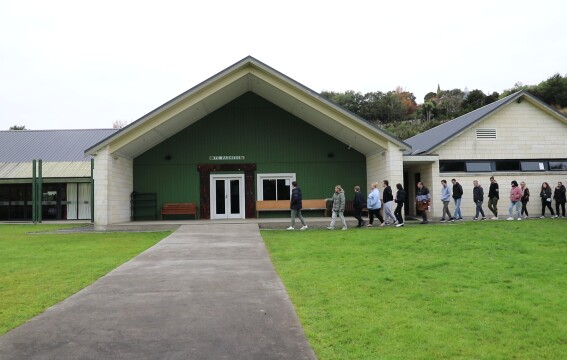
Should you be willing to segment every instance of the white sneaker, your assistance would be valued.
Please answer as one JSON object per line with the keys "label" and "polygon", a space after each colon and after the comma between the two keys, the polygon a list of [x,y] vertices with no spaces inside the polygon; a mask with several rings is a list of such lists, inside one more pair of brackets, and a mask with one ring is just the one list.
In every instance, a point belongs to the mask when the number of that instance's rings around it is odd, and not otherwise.
{"label": "white sneaker", "polygon": [[294,230],[294,227],[291,226],[286,229],[287,230]]}
{"label": "white sneaker", "polygon": [[347,230],[347,227],[343,227],[342,230]]}
{"label": "white sneaker", "polygon": [[499,217],[495,216],[490,219],[492,220],[498,220],[498,218]]}
{"label": "white sneaker", "polygon": [[330,226],[328,226],[327,229],[330,230],[334,230],[334,228]]}
{"label": "white sneaker", "polygon": [[514,218],[512,217],[508,217],[507,220],[514,220]]}
{"label": "white sneaker", "polygon": [[523,219],[520,217],[516,219],[519,221],[521,221]]}
{"label": "white sneaker", "polygon": [[397,224],[396,227],[403,227],[404,225],[404,223],[400,223],[402,224]]}
{"label": "white sneaker", "polygon": [[544,219],[546,217],[544,216],[540,216],[540,219]]}
{"label": "white sneaker", "polygon": [[305,230],[309,228],[307,227],[309,226],[305,225],[304,226],[299,229],[301,230]]}

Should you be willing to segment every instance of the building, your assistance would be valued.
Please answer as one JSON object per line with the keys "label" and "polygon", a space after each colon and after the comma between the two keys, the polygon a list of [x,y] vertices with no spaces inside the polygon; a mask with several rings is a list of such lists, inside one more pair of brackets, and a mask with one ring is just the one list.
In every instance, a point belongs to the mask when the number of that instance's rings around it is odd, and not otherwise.
{"label": "building", "polygon": [[[92,175],[91,156],[84,156],[85,144],[95,144],[117,131],[112,129],[91,130],[50,130],[0,131],[0,221],[33,221],[36,215],[45,220],[78,219],[92,219]],[[36,206],[38,211],[34,212]]]}
{"label": "building", "polygon": [[[553,189],[558,181],[566,182],[567,178],[567,120],[565,116],[525,91],[520,91],[406,140],[413,149],[404,155],[404,176],[411,194],[415,194],[415,183],[421,180],[433,193],[433,215],[441,216],[442,204],[439,198],[442,178],[449,182],[454,177],[463,187],[464,195],[461,207],[464,216],[472,218],[476,212],[472,197],[473,180],[477,179],[484,188],[485,198],[488,193],[489,177],[493,175],[499,184],[500,194],[499,212],[506,215],[509,202],[510,184],[512,180],[524,181],[532,193],[529,208],[533,214],[539,214],[541,209],[539,194],[542,182],[548,182]],[[484,201],[485,213],[490,214]]]}
{"label": "building", "polygon": [[[45,154],[65,143],[67,138],[40,139],[46,149],[13,159],[5,157],[6,142],[0,142],[0,185],[14,189],[18,183],[33,183],[30,160],[43,159],[43,182],[57,183],[58,210],[46,210],[61,219],[92,216],[96,227],[101,229],[138,218],[158,219],[157,209],[167,203],[190,202],[197,203],[201,219],[248,218],[271,215],[257,212],[258,201],[289,200],[291,180],[300,182],[304,199],[323,199],[331,197],[335,184],[342,184],[349,199],[356,184],[367,192],[371,183],[388,179],[391,185],[402,183],[413,199],[416,181],[423,181],[432,193],[432,217],[440,215],[440,180],[455,178],[464,186],[463,213],[473,215],[472,179],[479,179],[487,191],[488,177],[493,174],[499,181],[503,198],[507,198],[510,180],[526,181],[532,190],[532,204],[537,203],[540,183],[547,180],[551,184],[567,175],[567,149],[564,144],[567,133],[567,118],[525,92],[519,92],[407,140],[402,141],[352,113],[323,98],[317,93],[252,57],[247,57],[154,110],[121,130],[83,130],[93,136],[85,139],[73,133],[73,143],[80,143],[79,158],[67,159],[61,151],[53,158],[46,158]],[[86,189],[80,199],[75,195],[72,184],[89,183],[94,187],[93,213],[69,210],[69,197],[77,200],[77,204],[86,204]],[[84,166],[80,175],[63,172],[46,176],[46,164],[55,161],[62,170],[67,163]],[[25,165],[27,169],[18,177],[7,169]],[[95,160],[91,175],[85,167],[91,157]],[[33,147],[37,140],[21,139],[22,144]],[[16,136],[13,132],[0,132],[0,136]],[[415,214],[415,206],[407,206],[408,213]],[[7,200],[5,195],[0,201],[0,207]]]}

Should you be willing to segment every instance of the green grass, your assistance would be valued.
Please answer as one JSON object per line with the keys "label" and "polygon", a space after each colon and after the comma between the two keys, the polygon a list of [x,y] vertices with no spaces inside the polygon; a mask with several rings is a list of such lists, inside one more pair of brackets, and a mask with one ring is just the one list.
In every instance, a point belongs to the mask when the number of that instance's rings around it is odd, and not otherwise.
{"label": "green grass", "polygon": [[320,360],[333,359],[567,359],[567,221],[558,219],[511,222],[507,221],[419,226],[415,225],[403,228],[355,229],[344,231],[311,230],[305,231],[263,231],[262,235],[278,272],[286,286],[310,342]]}
{"label": "green grass", "polygon": [[99,278],[156,243],[170,233],[167,232],[145,233],[27,233],[51,231],[58,229],[73,227],[73,225],[0,225],[0,336],[92,283]]}

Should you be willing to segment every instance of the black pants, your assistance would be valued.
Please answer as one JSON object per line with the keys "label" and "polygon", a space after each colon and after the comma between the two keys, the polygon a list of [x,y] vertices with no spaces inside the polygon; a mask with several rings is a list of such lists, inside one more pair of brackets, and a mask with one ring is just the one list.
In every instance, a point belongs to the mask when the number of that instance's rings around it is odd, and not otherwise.
{"label": "black pants", "polygon": [[396,203],[396,208],[394,212],[394,214],[399,224],[402,224],[403,222],[403,218],[401,212],[404,204],[401,201],[400,203]]}
{"label": "black pants", "polygon": [[565,217],[565,202],[556,202],[556,214],[559,215],[560,215],[560,206],[562,211],[562,216]]}
{"label": "black pants", "polygon": [[379,219],[380,223],[384,223],[384,220],[380,212],[380,209],[369,209],[369,224],[373,224],[374,219],[374,215],[375,216]]}
{"label": "black pants", "polygon": [[545,216],[545,212],[546,206],[550,211],[551,215],[554,216],[555,214],[552,208],[551,204],[552,203],[545,200],[547,199],[543,199],[542,202],[542,209],[541,216]]}
{"label": "black pants", "polygon": [[362,208],[354,208],[354,216],[358,221],[358,226],[362,225],[363,221],[362,216]]}
{"label": "black pants", "polygon": [[526,216],[529,216],[527,208],[527,205],[528,201],[523,201],[521,202],[522,204],[521,215],[522,217],[525,213]]}

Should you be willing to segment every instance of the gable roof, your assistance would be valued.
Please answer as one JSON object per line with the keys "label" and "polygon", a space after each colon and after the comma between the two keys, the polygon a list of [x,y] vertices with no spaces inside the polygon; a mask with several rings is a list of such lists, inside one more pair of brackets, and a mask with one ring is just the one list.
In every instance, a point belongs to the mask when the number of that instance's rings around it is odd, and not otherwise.
{"label": "gable roof", "polygon": [[84,149],[115,133],[117,129],[84,129],[80,130],[22,130],[0,131],[0,163],[27,163],[31,162],[35,159],[41,159],[46,162],[81,162],[90,160],[90,156],[85,156]]}
{"label": "gable roof", "polygon": [[429,154],[440,146],[458,135],[475,124],[489,116],[503,107],[515,101],[521,102],[524,99],[562,121],[567,122],[567,118],[562,114],[538,99],[526,91],[519,91],[504,98],[473,111],[405,140],[412,148],[412,152],[405,155],[410,155]]}
{"label": "gable roof", "polygon": [[252,57],[250,55],[171,100],[86,150],[85,154],[93,154],[108,145],[111,152],[128,158],[134,158],[240,96],[247,92],[252,92],[357,150],[366,155],[376,153],[387,147],[388,143],[393,143],[403,150],[411,147],[390,133],[378,128],[369,122],[324,98],[317,93]]}

